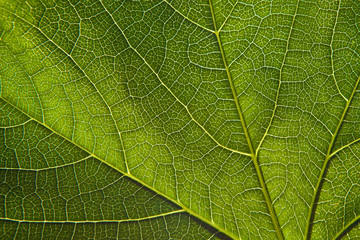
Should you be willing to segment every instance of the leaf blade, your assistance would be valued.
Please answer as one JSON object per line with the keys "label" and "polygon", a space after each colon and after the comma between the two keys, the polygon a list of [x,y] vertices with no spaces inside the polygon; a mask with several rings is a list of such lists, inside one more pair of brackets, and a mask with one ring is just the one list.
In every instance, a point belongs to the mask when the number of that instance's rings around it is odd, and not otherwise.
{"label": "leaf blade", "polygon": [[[353,83],[358,64],[356,44],[358,40],[356,1],[350,9],[350,3],[313,1],[274,2],[197,1],[190,6],[190,1],[154,1],[141,2],[83,1],[43,2],[1,2],[0,55],[1,98],[8,102],[1,112],[3,130],[11,136],[10,128],[27,126],[35,121],[52,132],[49,136],[59,134],[88,153],[152,190],[207,224],[234,238],[283,238],[310,236],[310,225],[316,230],[330,226],[340,233],[357,215],[350,205],[343,202],[344,208],[356,214],[344,222],[327,219],[325,226],[311,219],[322,219],[324,212],[329,213],[327,192],[337,192],[326,184],[336,182],[336,172],[343,168],[329,159],[356,159],[350,154],[357,148],[357,101],[345,101],[357,97]],[[13,156],[4,161],[3,154],[0,163],[9,171],[15,170],[21,159],[23,166],[30,163],[29,174],[34,167],[47,166],[36,153],[30,162],[22,161],[27,155],[24,151],[20,156]],[[10,102],[24,114],[17,117],[7,113]],[[52,163],[50,169],[72,166],[65,161]],[[358,191],[348,184],[350,195]],[[356,27],[346,32],[346,23]],[[92,162],[90,157],[79,161]],[[315,196],[320,196],[320,208]],[[325,174],[329,162],[329,175]],[[349,179],[355,181],[356,174]]]}

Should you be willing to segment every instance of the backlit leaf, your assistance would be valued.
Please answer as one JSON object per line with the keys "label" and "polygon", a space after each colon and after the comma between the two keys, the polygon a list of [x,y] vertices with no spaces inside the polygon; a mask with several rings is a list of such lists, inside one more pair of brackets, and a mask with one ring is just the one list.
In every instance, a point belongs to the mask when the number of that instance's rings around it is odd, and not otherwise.
{"label": "backlit leaf", "polygon": [[356,0],[341,1],[303,0],[246,1],[224,0],[118,0],[13,0],[0,0],[0,239],[282,239],[359,239],[360,197],[360,90],[360,2]]}

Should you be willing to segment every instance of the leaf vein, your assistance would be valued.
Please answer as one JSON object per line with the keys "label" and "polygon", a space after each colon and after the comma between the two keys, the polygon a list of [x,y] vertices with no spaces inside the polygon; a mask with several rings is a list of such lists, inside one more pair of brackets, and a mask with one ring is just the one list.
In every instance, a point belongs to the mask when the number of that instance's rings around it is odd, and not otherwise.
{"label": "leaf vein", "polygon": [[334,144],[338,133],[340,130],[342,124],[350,105],[360,81],[360,76],[359,76],[355,84],[351,94],[346,104],[334,134],[332,136],[324,162],[321,171],[321,173],[318,179],[316,187],[314,191],[314,193],[313,198],[311,202],[311,206],[309,210],[308,218],[306,226],[306,232],[305,238],[306,240],[310,239],[311,235],[310,231],[312,227],[317,205],[317,202],[320,196],[320,193],[323,181],[325,177],[329,164],[330,160],[331,160],[334,153],[331,153]]}
{"label": "leaf vein", "polygon": [[0,218],[0,221],[10,221],[22,223],[44,223],[42,224],[51,223],[72,223],[76,224],[87,223],[109,223],[113,222],[118,223],[128,222],[141,221],[158,218],[176,214],[183,213],[186,211],[182,209],[179,210],[175,210],[173,211],[160,214],[148,216],[140,218],[127,219],[117,220],[78,220],[80,221],[73,220],[69,220],[65,221],[59,220],[50,221],[46,220],[23,220],[8,218]]}
{"label": "leaf vein", "polygon": [[129,171],[124,144],[122,138],[121,133],[118,126],[116,122],[110,106],[109,106],[107,102],[101,93],[96,86],[95,83],[92,82],[90,78],[87,74],[80,66],[71,55],[66,52],[63,48],[56,43],[48,36],[38,27],[24,19],[17,15],[6,10],[4,10],[13,15],[15,16],[19,19],[33,27],[33,28],[37,30],[55,46],[61,51],[70,59],[84,75],[86,78],[94,88],[101,98],[107,108],[108,108],[111,118],[118,133],[119,137],[124,156],[124,159],[127,171],[129,172]]}
{"label": "leaf vein", "polygon": [[166,89],[175,99],[177,102],[183,106],[190,117],[194,123],[200,127],[217,145],[227,150],[243,155],[247,156],[251,156],[251,154],[233,149],[223,145],[216,140],[215,137],[210,134],[205,128],[205,127],[200,124],[193,116],[186,104],[183,103],[173,92],[161,79],[159,75],[146,60],[130,43],[127,37],[123,31],[117,23],[111,14],[103,4],[101,0],[100,2],[105,10],[109,15],[112,19],[112,20],[122,34],[126,40],[129,46],[129,48],[133,50],[144,62],[147,66],[149,68],[159,81]]}
{"label": "leaf vein", "polygon": [[[236,238],[236,237],[226,231],[226,230],[215,224],[199,214],[195,212],[190,208],[186,206],[177,200],[169,197],[164,193],[151,186],[145,182],[130,173],[114,167],[107,162],[105,160],[91,152],[87,149],[73,141],[65,136],[58,133],[44,123],[42,123],[17,107],[7,100],[0,96],[0,99],[2,99],[10,105],[38,123],[43,126],[65,139],[89,154],[103,163],[116,170],[125,176],[137,182],[143,186],[149,189],[173,203],[179,206],[183,210],[207,224],[218,230],[226,235],[230,236],[228,237]],[[68,212],[67,209],[66,212]]]}

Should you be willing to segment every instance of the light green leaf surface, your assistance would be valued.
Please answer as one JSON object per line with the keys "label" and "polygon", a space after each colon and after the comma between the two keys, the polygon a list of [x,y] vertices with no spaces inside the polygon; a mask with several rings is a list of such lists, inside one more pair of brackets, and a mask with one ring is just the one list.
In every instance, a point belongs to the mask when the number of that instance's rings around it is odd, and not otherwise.
{"label": "light green leaf surface", "polygon": [[239,1],[231,0],[141,0],[137,1],[89,0],[0,0],[0,239],[298,239],[359,239],[360,198],[360,2],[356,0],[338,1],[308,0]]}

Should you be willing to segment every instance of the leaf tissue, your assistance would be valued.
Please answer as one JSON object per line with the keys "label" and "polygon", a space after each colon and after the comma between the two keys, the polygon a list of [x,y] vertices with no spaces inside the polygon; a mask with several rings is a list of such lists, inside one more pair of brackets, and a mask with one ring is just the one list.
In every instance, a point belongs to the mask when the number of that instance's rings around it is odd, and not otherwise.
{"label": "leaf tissue", "polygon": [[105,0],[0,0],[0,239],[351,239],[360,238],[360,57],[360,1],[354,0]]}

